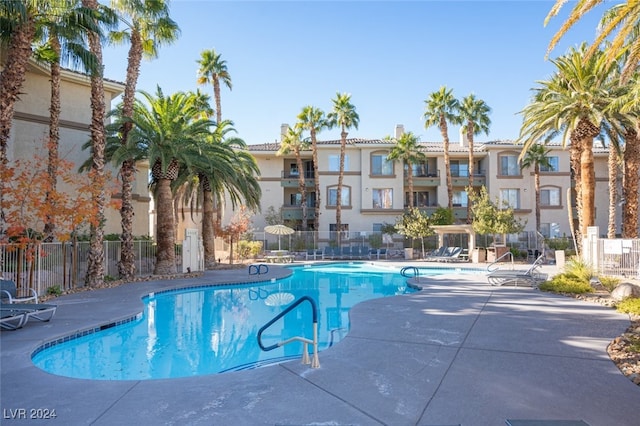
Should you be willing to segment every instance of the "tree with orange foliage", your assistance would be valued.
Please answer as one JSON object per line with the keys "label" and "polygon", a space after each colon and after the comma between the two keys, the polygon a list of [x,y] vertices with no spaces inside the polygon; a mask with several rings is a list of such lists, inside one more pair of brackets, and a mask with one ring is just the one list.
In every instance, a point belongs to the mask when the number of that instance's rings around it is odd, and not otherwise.
{"label": "tree with orange foliage", "polygon": [[238,241],[242,235],[249,231],[251,223],[251,214],[243,205],[232,219],[229,224],[218,231],[217,234],[229,239],[230,246],[229,263],[233,265],[233,245],[234,241]]}

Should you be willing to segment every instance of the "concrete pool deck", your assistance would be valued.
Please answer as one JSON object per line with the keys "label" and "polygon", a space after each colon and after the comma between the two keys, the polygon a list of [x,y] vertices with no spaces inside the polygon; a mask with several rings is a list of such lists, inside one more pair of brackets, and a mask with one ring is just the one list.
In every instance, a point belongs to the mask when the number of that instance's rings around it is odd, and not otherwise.
{"label": "concrete pool deck", "polygon": [[[638,426],[640,389],[624,376],[607,356],[606,345],[629,326],[629,317],[599,305],[525,288],[489,286],[484,275],[457,275],[421,279],[422,292],[372,300],[357,305],[350,311],[351,329],[342,342],[320,353],[320,368],[312,369],[296,360],[254,370],[180,379],[137,381],[100,381],[73,379],[48,374],[31,364],[30,354],[43,343],[84,330],[129,317],[143,310],[140,297],[152,291],[211,283],[249,282],[256,279],[245,270],[207,271],[202,277],[134,283],[60,297],[52,301],[59,307],[51,323],[29,322],[22,330],[0,332],[1,424],[122,425],[459,425],[505,425],[506,419],[581,420],[592,426]],[[290,271],[270,264],[270,273],[261,279],[281,278]],[[49,420],[30,419],[47,413],[42,410],[55,410],[56,418]],[[379,262],[398,267],[406,262]],[[554,273],[551,266],[545,266],[546,272]]]}

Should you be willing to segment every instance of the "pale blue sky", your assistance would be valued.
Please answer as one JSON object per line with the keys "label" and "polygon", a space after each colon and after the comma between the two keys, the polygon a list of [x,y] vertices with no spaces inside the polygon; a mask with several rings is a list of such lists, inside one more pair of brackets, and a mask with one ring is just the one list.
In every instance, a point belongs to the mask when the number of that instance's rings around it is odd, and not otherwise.
{"label": "pale blue sky", "polygon": [[[419,135],[422,141],[441,141],[437,128],[425,129],[422,118],[425,98],[444,84],[460,99],[472,93],[492,107],[490,135],[477,137],[479,141],[517,138],[522,118],[518,113],[527,104],[536,81],[548,78],[554,70],[553,64],[544,58],[548,43],[574,3],[570,1],[559,16],[544,28],[543,21],[554,2],[549,0],[475,1],[302,1],[298,2],[248,1],[173,0],[170,13],[181,29],[181,36],[175,44],[161,48],[158,59],[143,62],[137,89],[154,92],[157,84],[167,93],[196,89],[197,61],[202,50],[215,48],[227,62],[233,85],[233,90],[222,89],[222,117],[234,121],[238,135],[249,144],[272,142],[279,138],[281,123],[294,124],[301,107],[310,104],[329,112],[336,92],[349,92],[360,118],[359,129],[351,129],[348,137],[379,138],[392,134],[396,124],[404,124],[406,130]],[[551,59],[565,53],[568,47],[594,39],[601,8],[592,12],[571,31],[551,54]],[[106,78],[124,81],[128,47],[106,47],[104,54]],[[339,130],[321,132],[319,139],[339,139]],[[458,128],[452,127],[448,134],[453,141],[458,139]],[[199,86],[204,91],[213,97],[211,86]]]}

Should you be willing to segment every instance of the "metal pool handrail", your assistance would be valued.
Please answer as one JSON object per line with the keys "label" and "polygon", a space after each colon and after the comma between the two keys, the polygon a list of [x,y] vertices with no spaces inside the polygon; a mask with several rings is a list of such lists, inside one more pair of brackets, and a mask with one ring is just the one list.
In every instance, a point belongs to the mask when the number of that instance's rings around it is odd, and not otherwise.
{"label": "metal pool handrail", "polygon": [[514,259],[513,254],[511,251],[507,251],[502,255],[495,260],[495,261],[488,265],[486,269],[488,273],[494,272],[495,270],[499,269],[499,267],[495,267],[495,269],[489,269],[497,263],[502,259],[508,256],[510,256],[511,260],[511,268],[513,271],[514,267]]}
{"label": "metal pool handrail", "polygon": [[[303,343],[302,364],[310,364],[311,368],[319,368],[320,366],[318,355],[318,324],[317,305],[314,299],[308,296],[303,296],[290,305],[259,329],[257,337],[259,347],[264,351],[269,351],[293,342],[295,341],[299,341]],[[307,300],[311,305],[312,309],[313,331],[313,340],[310,340],[304,337],[299,336],[293,337],[288,339],[266,347],[263,344],[261,338],[263,332],[281,318]],[[313,359],[309,360],[308,344],[313,344]]]}
{"label": "metal pool handrail", "polygon": [[[417,267],[413,266],[406,266],[401,269],[400,274],[404,277],[406,278],[419,277],[419,270]],[[409,272],[413,272],[413,275],[410,275]]]}

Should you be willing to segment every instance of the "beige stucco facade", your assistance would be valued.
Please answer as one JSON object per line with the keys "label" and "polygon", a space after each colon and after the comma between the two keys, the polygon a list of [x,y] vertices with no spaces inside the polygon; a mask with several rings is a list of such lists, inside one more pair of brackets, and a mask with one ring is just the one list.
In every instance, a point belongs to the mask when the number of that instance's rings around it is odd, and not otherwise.
{"label": "beige stucco facade", "polygon": [[[351,233],[376,231],[382,223],[395,223],[406,207],[408,190],[406,174],[400,162],[380,167],[392,147],[392,142],[379,139],[369,140],[349,139],[347,143],[344,185],[349,194],[348,202],[343,203],[342,222]],[[535,190],[533,169],[521,170],[518,160],[522,147],[511,141],[474,141],[474,188],[485,184],[492,199],[500,203],[503,199],[514,207],[516,215],[525,224],[525,231],[535,235]],[[293,155],[277,156],[278,142],[250,146],[249,150],[255,157],[261,170],[262,212],[253,217],[253,227],[260,232],[266,224],[264,213],[271,207],[276,210],[282,208],[284,219],[299,219],[302,213],[299,205],[297,169]],[[547,237],[571,236],[569,220],[570,208],[575,218],[575,201],[567,197],[572,184],[568,150],[557,144],[549,144],[548,149],[554,170],[541,172],[541,232]],[[447,206],[448,200],[444,169],[444,153],[441,142],[421,142],[428,159],[425,164],[414,170],[415,205],[431,213],[439,206]],[[330,191],[337,186],[338,176],[336,159],[340,150],[339,140],[318,141],[318,163],[321,196],[320,237],[328,236],[335,221],[335,206],[331,205]],[[450,152],[454,198],[454,215],[460,223],[466,222],[469,149],[467,141],[462,138],[450,142]],[[607,153],[605,148],[594,146],[596,164],[596,225],[606,233],[608,217]],[[307,196],[314,197],[312,155],[309,149],[302,154],[307,172]],[[313,225],[313,207],[308,207],[309,226]],[[227,210],[226,218],[233,213]]]}
{"label": "beige stucco facade", "polygon": [[[46,158],[46,151],[44,147],[48,138],[49,129],[50,79],[47,67],[30,61],[19,101],[15,105],[15,111],[7,153],[9,161],[32,158],[38,153]],[[90,80],[86,75],[63,69],[61,75],[60,95],[61,99],[59,157],[72,162],[75,170],[89,157],[90,152],[82,149],[82,145],[90,139],[89,125],[91,121],[90,92]],[[138,165],[138,171],[134,185],[134,198],[135,212],[133,228],[135,235],[149,235],[149,218],[148,165],[143,163]],[[104,83],[106,109],[110,111],[112,101],[124,91],[124,84],[106,79]],[[106,209],[105,233],[121,233],[120,214],[118,210],[110,207]],[[108,164],[114,183],[113,188],[118,188],[117,169]],[[62,182],[58,182],[59,189],[64,190],[69,188]],[[119,194],[114,194],[114,199],[118,200]]]}

